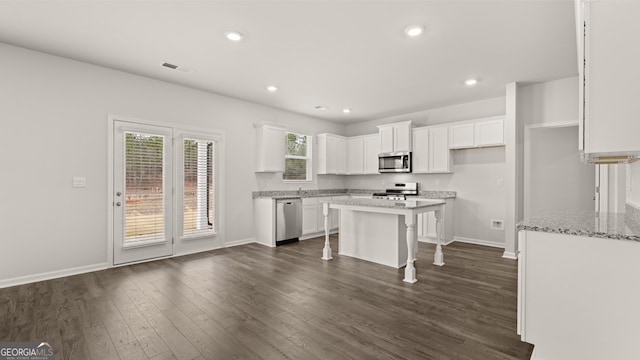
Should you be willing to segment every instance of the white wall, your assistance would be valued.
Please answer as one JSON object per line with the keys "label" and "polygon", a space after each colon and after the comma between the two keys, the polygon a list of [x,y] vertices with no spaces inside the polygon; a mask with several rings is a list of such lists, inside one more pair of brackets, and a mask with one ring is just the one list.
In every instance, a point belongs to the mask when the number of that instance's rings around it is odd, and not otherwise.
{"label": "white wall", "polygon": [[[504,232],[490,229],[491,218],[504,220],[506,199],[504,187],[497,187],[498,179],[504,179],[505,152],[503,147],[481,149],[455,150],[453,158],[453,174],[392,174],[348,176],[346,180],[347,187],[352,188],[383,189],[386,182],[402,181],[419,183],[422,190],[448,190],[457,192],[455,203],[455,237],[480,240],[498,245],[504,244]],[[500,115],[505,113],[505,97],[499,97],[446,107],[367,122],[347,125],[346,132],[351,136],[378,132],[375,125],[407,120],[411,120],[419,126]]]}
{"label": "white wall", "polygon": [[[525,125],[538,124],[554,124],[571,121],[578,123],[578,76],[545,82],[521,86],[518,87],[518,117],[522,119]],[[578,146],[576,139],[576,147]]]}
{"label": "white wall", "polygon": [[[0,190],[0,221],[2,225],[2,249],[0,253],[0,281],[25,276],[108,263],[107,254],[107,115],[111,114],[200,128],[222,130],[226,133],[225,210],[226,243],[253,238],[252,191],[284,188],[277,175],[255,175],[253,171],[254,158],[253,123],[264,121],[280,123],[290,128],[301,129],[314,134],[323,132],[344,133],[342,125],[188,88],[11,46],[0,43],[0,87],[2,130],[0,134],[0,151],[3,167]],[[304,188],[344,187],[344,181],[339,177],[324,177]],[[87,187],[83,189],[71,188],[71,179],[75,176],[87,177]]]}
{"label": "white wall", "polygon": [[595,166],[581,162],[577,145],[578,139],[578,126],[569,126],[567,127],[535,128],[530,129],[530,162],[525,174],[525,219],[544,210],[562,210],[566,211],[579,210],[594,210]]}

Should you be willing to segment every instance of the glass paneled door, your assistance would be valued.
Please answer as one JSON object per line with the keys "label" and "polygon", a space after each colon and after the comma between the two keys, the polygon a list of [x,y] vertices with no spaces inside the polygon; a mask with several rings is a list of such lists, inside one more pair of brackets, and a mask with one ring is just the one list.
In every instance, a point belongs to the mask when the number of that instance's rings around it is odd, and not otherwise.
{"label": "glass paneled door", "polygon": [[172,172],[172,130],[169,128],[116,121],[114,128],[114,232],[114,265],[167,256],[173,254],[172,227],[173,222],[172,199],[173,195]]}

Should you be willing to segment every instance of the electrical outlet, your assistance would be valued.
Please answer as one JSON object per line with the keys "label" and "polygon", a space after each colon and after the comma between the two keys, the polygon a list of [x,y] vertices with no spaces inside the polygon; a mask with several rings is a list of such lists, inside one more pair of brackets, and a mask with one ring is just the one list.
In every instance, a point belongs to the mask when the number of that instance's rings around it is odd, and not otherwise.
{"label": "electrical outlet", "polygon": [[435,184],[436,186],[440,185],[440,179],[436,178],[435,180]]}
{"label": "electrical outlet", "polygon": [[498,178],[497,181],[497,186],[499,187],[503,187],[504,185],[504,179],[502,178]]}
{"label": "electrical outlet", "polygon": [[496,219],[492,219],[491,222],[491,226],[490,224],[491,229],[498,230],[504,230],[504,224],[503,220]]}

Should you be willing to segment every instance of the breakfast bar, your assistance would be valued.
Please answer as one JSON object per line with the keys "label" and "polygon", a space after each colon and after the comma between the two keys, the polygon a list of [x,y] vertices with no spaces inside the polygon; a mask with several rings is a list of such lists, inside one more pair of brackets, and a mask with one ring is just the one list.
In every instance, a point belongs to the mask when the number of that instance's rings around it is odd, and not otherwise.
{"label": "breakfast bar", "polygon": [[443,218],[445,201],[441,200],[408,200],[400,201],[381,199],[336,199],[323,203],[323,212],[325,224],[325,241],[322,259],[327,260],[332,260],[332,251],[329,241],[329,209],[340,209],[339,254],[398,268],[406,265],[404,281],[412,284],[417,281],[414,263],[417,251],[417,240],[415,228],[417,221],[417,215],[433,211],[436,219],[437,244],[433,264],[440,266],[444,265],[441,243],[442,239]]}

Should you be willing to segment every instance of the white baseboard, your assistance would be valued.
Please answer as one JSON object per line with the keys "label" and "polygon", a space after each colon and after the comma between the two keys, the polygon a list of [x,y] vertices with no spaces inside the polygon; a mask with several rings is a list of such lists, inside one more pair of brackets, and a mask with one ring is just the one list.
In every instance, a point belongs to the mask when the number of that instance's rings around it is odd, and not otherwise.
{"label": "white baseboard", "polygon": [[227,248],[236,246],[249,244],[253,243],[257,243],[256,242],[255,238],[252,237],[252,238],[243,239],[226,242],[224,246],[225,247]]}
{"label": "white baseboard", "polygon": [[110,266],[106,263],[99,263],[101,264],[96,264],[61,270],[54,271],[38,274],[24,276],[8,279],[0,280],[0,288],[4,288],[19,285],[64,277],[97,271],[106,269]]}
{"label": "white baseboard", "polygon": [[[436,240],[430,237],[418,237],[418,241],[421,242],[433,244],[436,244]],[[452,239],[448,241],[445,241],[441,244],[445,246],[450,244],[454,242],[454,239]]]}
{"label": "white baseboard", "polygon": [[454,241],[459,242],[473,244],[486,246],[500,248],[504,248],[504,243],[500,243],[491,241],[478,239],[463,237],[454,237]]}
{"label": "white baseboard", "polygon": [[505,251],[502,257],[508,259],[517,260],[517,255],[513,252],[509,252]]}
{"label": "white baseboard", "polygon": [[[325,236],[325,232],[323,231],[321,232],[313,233],[300,236],[299,239],[301,241],[319,237],[323,237]],[[334,234],[339,232],[338,229],[336,229],[330,231],[330,234]]]}

